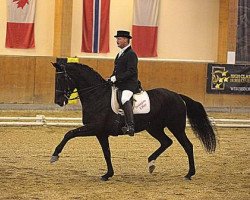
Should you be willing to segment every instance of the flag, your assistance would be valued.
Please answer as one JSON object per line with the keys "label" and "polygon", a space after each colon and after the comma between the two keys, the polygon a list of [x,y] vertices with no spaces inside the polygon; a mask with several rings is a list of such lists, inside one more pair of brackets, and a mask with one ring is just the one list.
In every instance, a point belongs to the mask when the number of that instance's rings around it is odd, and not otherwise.
{"label": "flag", "polygon": [[96,53],[105,53],[109,52],[109,22],[110,4],[110,0],[83,0],[83,13],[82,34],[82,45],[81,52]]}
{"label": "flag", "polygon": [[8,48],[23,48],[21,49],[33,48],[35,47],[34,30],[34,22],[35,14],[36,0],[7,0],[7,8],[8,6],[7,15],[7,20],[6,41],[5,46]]}
{"label": "flag", "polygon": [[157,55],[157,48],[158,26],[158,13],[160,0],[134,0],[133,20],[132,31],[132,38],[133,36],[132,46],[135,51],[139,57],[156,57]]}

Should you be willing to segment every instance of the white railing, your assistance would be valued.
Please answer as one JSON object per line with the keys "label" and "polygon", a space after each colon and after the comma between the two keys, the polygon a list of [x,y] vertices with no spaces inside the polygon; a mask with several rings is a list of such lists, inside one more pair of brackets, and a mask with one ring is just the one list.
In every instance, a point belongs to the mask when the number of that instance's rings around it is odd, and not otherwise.
{"label": "white railing", "polygon": [[43,115],[36,115],[36,117],[0,117],[0,126],[67,126],[83,126],[82,119],[83,118],[68,118],[60,117],[62,118],[56,117],[46,117]]}
{"label": "white railing", "polygon": [[[43,115],[37,115],[34,117],[0,117],[0,126],[61,126],[72,127],[70,126],[76,127],[83,126],[82,119],[80,118],[75,118],[55,117],[46,117]],[[250,128],[250,119],[221,119],[209,118],[213,125],[217,127],[246,128]],[[187,122],[187,126],[190,126],[188,122],[188,119]]]}

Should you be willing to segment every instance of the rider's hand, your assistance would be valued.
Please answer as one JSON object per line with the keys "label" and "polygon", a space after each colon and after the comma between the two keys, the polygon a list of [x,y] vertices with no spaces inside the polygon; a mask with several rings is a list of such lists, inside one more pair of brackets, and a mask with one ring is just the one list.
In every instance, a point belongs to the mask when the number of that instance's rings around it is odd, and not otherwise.
{"label": "rider's hand", "polygon": [[111,82],[114,83],[116,82],[116,77],[114,76],[113,75],[110,79]]}

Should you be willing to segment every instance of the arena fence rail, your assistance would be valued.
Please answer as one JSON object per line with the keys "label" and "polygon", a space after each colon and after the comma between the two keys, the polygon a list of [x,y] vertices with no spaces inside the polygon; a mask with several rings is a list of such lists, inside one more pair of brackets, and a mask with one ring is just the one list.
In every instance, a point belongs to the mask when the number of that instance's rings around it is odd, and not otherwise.
{"label": "arena fence rail", "polygon": [[[45,115],[37,115],[34,117],[0,117],[0,126],[51,126],[78,127],[83,125],[82,120],[81,118],[75,118],[55,117],[45,117]],[[250,128],[250,120],[248,119],[217,119],[210,117],[212,118],[209,118],[212,124],[213,125],[217,127],[234,128]],[[187,122],[187,126],[190,126],[188,122],[188,119]]]}

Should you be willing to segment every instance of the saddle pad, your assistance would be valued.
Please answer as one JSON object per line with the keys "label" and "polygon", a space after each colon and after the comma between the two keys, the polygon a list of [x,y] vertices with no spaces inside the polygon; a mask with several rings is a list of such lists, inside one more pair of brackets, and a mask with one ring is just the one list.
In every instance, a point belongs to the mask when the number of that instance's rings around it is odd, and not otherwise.
{"label": "saddle pad", "polygon": [[[145,114],[150,112],[150,100],[148,95],[146,91],[143,91],[139,93],[133,95],[133,113],[136,114]],[[124,115],[124,113],[122,109],[121,109],[117,100],[117,90],[119,89],[113,86],[112,87],[111,103],[111,107],[114,113]]]}

